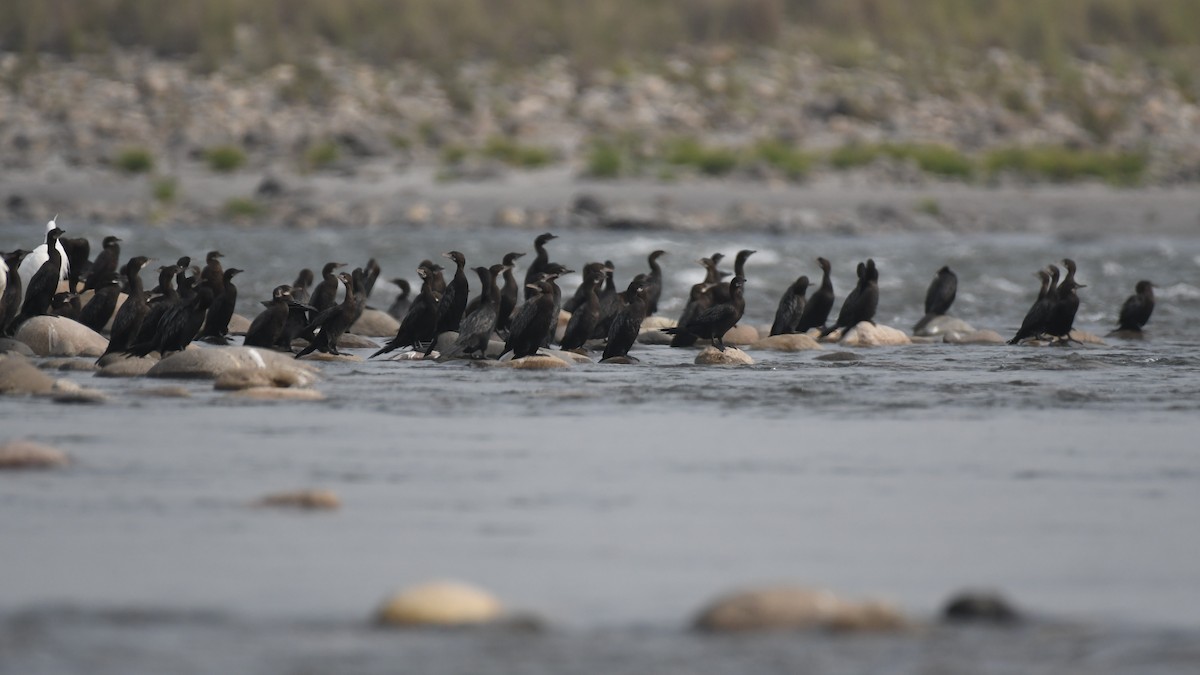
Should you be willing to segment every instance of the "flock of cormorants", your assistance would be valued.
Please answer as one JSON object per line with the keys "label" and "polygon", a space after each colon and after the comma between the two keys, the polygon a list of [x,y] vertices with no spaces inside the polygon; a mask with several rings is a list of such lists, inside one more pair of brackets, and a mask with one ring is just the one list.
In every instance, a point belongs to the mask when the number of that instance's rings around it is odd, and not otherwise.
{"label": "flock of cormorants", "polygon": [[[649,272],[638,274],[619,292],[611,261],[586,263],[577,291],[564,301],[558,279],[575,271],[551,260],[546,245],[557,237],[547,232],[534,239],[535,255],[520,284],[513,273],[521,252],[508,253],[499,264],[472,268],[478,279],[477,295],[471,297],[465,255],[455,250],[442,255],[455,265],[449,282],[443,266],[426,259],[416,268],[422,284],[413,299],[408,281],[396,279],[402,293],[387,311],[400,321],[399,331],[371,357],[410,347],[430,357],[441,335],[453,332],[458,336],[437,358],[484,358],[492,337],[504,340],[503,353],[521,359],[554,342],[561,308],[571,314],[558,346],[566,350],[581,350],[592,340],[603,340],[603,359],[627,357],[647,316],[657,313],[662,289],[661,249],[648,255]],[[45,241],[31,251],[19,250],[4,254],[0,266],[0,335],[11,335],[26,319],[47,314],[71,318],[99,332],[112,320],[107,352],[139,356],[183,350],[195,339],[226,345],[238,294],[232,279],[243,270],[222,267],[220,251],[209,252],[201,269],[187,257],[158,268],[158,284],[147,293],[139,276],[150,260],[140,255],[120,265],[120,239],[105,236],[101,251],[91,260],[87,238],[66,238],[52,219],[46,226]],[[323,266],[318,284],[311,270],[303,269],[291,285],[278,285],[245,334],[244,345],[291,351],[294,339],[307,341],[296,358],[318,351],[338,355],[337,341],[362,315],[381,270],[373,258],[366,266],[339,273],[344,264],[331,262]],[[857,284],[846,296],[834,321],[828,322],[835,300],[828,259],[816,258],[823,275],[818,288],[806,299],[811,280],[802,275],[782,293],[770,335],[816,332],[823,336],[873,320],[879,300],[878,271],[873,258],[857,264]],[[745,265],[754,250],[742,250],[736,255],[733,274],[719,269],[722,253],[700,259],[706,278],[692,287],[677,326],[663,329],[673,347],[690,346],[703,339],[724,352],[723,336],[742,319],[744,308]],[[1041,284],[1037,299],[1009,344],[1035,338],[1068,343],[1079,303],[1075,261],[1064,258],[1065,278],[1055,264],[1037,272]],[[925,294],[925,315],[913,329],[918,332],[935,317],[946,314],[957,295],[957,276],[947,267],[939,269]],[[1140,332],[1154,309],[1153,283],[1142,280],[1122,306],[1117,331]],[[80,305],[83,292],[94,291],[89,302]],[[129,298],[116,309],[122,291]]]}

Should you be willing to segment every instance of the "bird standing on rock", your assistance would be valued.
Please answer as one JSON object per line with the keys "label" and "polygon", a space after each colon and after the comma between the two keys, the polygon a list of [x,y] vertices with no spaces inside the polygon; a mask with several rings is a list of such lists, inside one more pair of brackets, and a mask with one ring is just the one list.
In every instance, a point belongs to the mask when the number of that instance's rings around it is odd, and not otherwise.
{"label": "bird standing on rock", "polygon": [[726,348],[722,338],[742,318],[745,306],[744,295],[745,279],[736,275],[729,285],[729,301],[713,305],[698,314],[686,324],[671,328],[662,329],[664,333],[674,335],[683,331],[700,338],[710,339],[712,346],[723,352]]}
{"label": "bird standing on rock", "polygon": [[1118,326],[1117,331],[1127,331],[1140,333],[1150,318],[1155,306],[1154,284],[1147,280],[1140,280],[1135,287],[1135,293],[1127,298],[1120,309]]}

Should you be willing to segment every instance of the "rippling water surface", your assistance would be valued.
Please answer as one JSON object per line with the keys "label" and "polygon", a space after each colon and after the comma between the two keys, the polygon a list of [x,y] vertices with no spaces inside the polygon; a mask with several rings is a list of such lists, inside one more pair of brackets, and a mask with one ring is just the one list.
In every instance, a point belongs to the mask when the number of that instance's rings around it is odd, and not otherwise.
{"label": "rippling water surface", "polygon": [[[756,248],[747,268],[747,323],[769,324],[779,292],[800,273],[817,278],[816,255],[832,260],[840,303],[857,261],[873,255],[881,270],[879,321],[907,329],[918,319],[926,284],[945,263],[960,276],[955,316],[1008,336],[1037,293],[1034,270],[1069,255],[1079,263],[1081,329],[1104,335],[1138,278],[1160,286],[1149,341],[1066,348],[927,345],[856,350],[856,361],[822,362],[817,353],[754,353],[757,365],[732,370],[693,367],[693,352],[638,346],[642,365],[543,372],[391,361],[323,364],[324,403],[235,404],[202,383],[186,382],[189,399],[139,396],[162,381],[117,381],[62,373],[112,396],[101,406],[73,407],[32,399],[0,398],[4,437],[29,436],[61,447],[77,461],[65,471],[0,476],[0,672],[554,672],[1194,672],[1200,661],[1200,539],[1193,520],[1200,509],[1200,352],[1193,327],[1200,310],[1200,240],[1146,237],[1063,241],[1044,236],[707,237],[679,233],[569,232],[551,244],[552,257],[578,270],[588,260],[611,258],[626,281],[656,247],[667,250],[664,314],[677,315],[702,255]],[[938,629],[904,637],[771,636],[715,640],[688,636],[682,627],[701,604],[734,586],[786,580],[890,599],[917,617],[932,617],[950,592],[967,585],[1000,588],[1039,620],[1016,631]],[[380,259],[385,277],[414,277],[417,261],[456,247],[480,265],[531,247],[532,231],[291,232],[275,230],[123,229],[124,253],[170,259],[221,248],[227,265],[249,270],[238,279],[245,315],[302,266]],[[550,621],[549,633],[387,633],[366,627],[372,607],[394,587],[447,575],[474,581]],[[267,492],[311,486],[333,489],[344,503],[335,514],[278,513],[245,506]],[[380,283],[373,305],[388,305],[395,287]]]}

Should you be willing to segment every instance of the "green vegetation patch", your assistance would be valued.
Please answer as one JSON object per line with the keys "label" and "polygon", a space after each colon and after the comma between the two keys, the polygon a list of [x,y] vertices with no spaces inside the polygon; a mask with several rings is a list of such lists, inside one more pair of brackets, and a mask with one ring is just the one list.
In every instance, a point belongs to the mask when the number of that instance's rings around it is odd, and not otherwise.
{"label": "green vegetation patch", "polygon": [[309,146],[305,152],[304,161],[305,167],[310,170],[319,170],[327,168],[334,164],[340,158],[340,151],[338,145],[332,141],[326,140]]}
{"label": "green vegetation patch", "polygon": [[508,165],[527,169],[538,168],[551,164],[555,158],[553,151],[544,147],[528,145],[523,145],[513,139],[501,136],[492,136],[485,144],[482,150],[484,156],[501,161]]}
{"label": "green vegetation patch", "polygon": [[214,171],[224,173],[234,172],[246,163],[246,155],[240,147],[232,145],[221,145],[209,149],[203,154],[210,168]]}
{"label": "green vegetation patch", "polygon": [[1087,179],[1099,179],[1118,186],[1131,186],[1141,182],[1148,163],[1147,155],[1138,152],[1080,150],[1058,146],[1016,147],[997,149],[986,154],[983,163],[988,175],[1011,172],[1032,178],[1046,179],[1056,182],[1064,183]]}
{"label": "green vegetation patch", "polygon": [[665,162],[672,165],[691,167],[707,175],[714,176],[722,176],[732,171],[739,163],[738,151],[730,148],[705,145],[695,138],[683,137],[669,140],[663,145],[662,157]]}
{"label": "green vegetation patch", "polygon": [[119,152],[116,158],[115,163],[118,168],[123,171],[130,174],[140,174],[150,172],[154,166],[154,161],[150,152],[143,148],[126,148]]}
{"label": "green vegetation patch", "polygon": [[229,199],[224,205],[223,211],[226,216],[232,219],[254,219],[264,214],[264,207],[252,198],[238,197]]}
{"label": "green vegetation patch", "polygon": [[171,204],[176,200],[178,191],[178,181],[173,177],[161,177],[154,180],[151,186],[151,192],[154,199],[161,204]]}
{"label": "green vegetation patch", "polygon": [[754,156],[782,172],[791,180],[801,180],[808,176],[816,162],[816,157],[812,154],[782,141],[774,140],[762,140],[753,149]]}
{"label": "green vegetation patch", "polygon": [[626,160],[620,146],[611,140],[603,139],[596,139],[590,145],[586,160],[585,175],[595,178],[612,179],[621,176],[625,171]]}

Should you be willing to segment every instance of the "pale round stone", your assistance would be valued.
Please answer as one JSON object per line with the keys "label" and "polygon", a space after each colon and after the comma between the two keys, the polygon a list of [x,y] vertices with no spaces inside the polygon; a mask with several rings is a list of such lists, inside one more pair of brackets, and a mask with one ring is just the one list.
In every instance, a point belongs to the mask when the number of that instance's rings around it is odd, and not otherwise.
{"label": "pale round stone", "polygon": [[27,345],[39,356],[101,356],[107,348],[108,342],[102,335],[77,322],[63,317],[51,316],[37,316],[25,321],[20,327],[14,337]]}
{"label": "pale round stone", "polygon": [[355,354],[343,353],[335,354],[316,351],[299,358],[301,360],[331,362],[360,362],[364,360],[363,357]]}
{"label": "pale round stone", "polygon": [[840,338],[839,343],[845,346],[872,347],[877,346],[898,346],[911,344],[911,340],[904,332],[894,328],[880,324],[877,325],[864,321],[851,328]]}
{"label": "pale round stone", "polygon": [[25,357],[12,353],[0,354],[0,394],[46,394],[52,391],[55,384],[55,380],[31,364]]}
{"label": "pale round stone", "polygon": [[643,328],[639,333],[637,340],[638,343],[648,345],[670,345],[672,340],[673,336],[663,332],[659,328],[647,329]]}
{"label": "pale round stone", "polygon": [[393,336],[399,331],[400,323],[395,318],[385,312],[375,309],[367,308],[355,323],[350,327],[349,331],[357,335],[374,337]]}
{"label": "pale round stone", "polygon": [[114,354],[102,359],[100,368],[94,375],[98,377],[136,377],[145,375],[159,362],[158,358],[149,356],[145,357],[124,356],[119,354]]}
{"label": "pale round stone", "polygon": [[769,351],[791,352],[823,349],[819,343],[811,337],[805,334],[782,334],[763,338],[748,346],[749,349]]}
{"label": "pale round stone", "polygon": [[722,340],[726,345],[741,346],[753,344],[759,340],[760,336],[758,329],[753,326],[747,325],[736,325],[724,334]]}
{"label": "pale round stone", "polygon": [[569,364],[584,364],[595,363],[592,359],[584,354],[579,353],[572,351],[568,351],[552,349],[542,349],[540,353],[557,358]]}
{"label": "pale round stone", "polygon": [[945,335],[950,333],[967,334],[975,332],[975,328],[963,320],[947,315],[938,315],[923,324],[918,323],[919,328],[913,332],[915,336],[928,337]]}
{"label": "pale round stone", "polygon": [[316,510],[332,510],[340,508],[341,502],[338,496],[333,491],[322,489],[305,489],[271,494],[263,497],[255,502],[256,506],[265,507],[290,508]]}
{"label": "pale round stone", "polygon": [[244,335],[248,330],[251,325],[252,320],[242,315],[236,313],[231,316],[228,326],[229,333],[235,335]]}
{"label": "pale round stone", "polygon": [[1069,335],[1070,339],[1083,344],[1098,345],[1102,346],[1107,344],[1103,339],[1096,335],[1082,330],[1075,329],[1071,331]]}
{"label": "pale round stone", "polygon": [[830,629],[853,631],[885,631],[902,629],[908,626],[908,622],[898,610],[884,603],[876,601],[855,602],[846,600],[827,590],[790,586],[774,586],[734,592],[719,598],[700,612],[693,622],[693,628],[704,631],[725,632]]}
{"label": "pale round stone", "polygon": [[376,621],[382,625],[402,627],[446,627],[479,625],[495,621],[502,616],[502,604],[490,593],[472,585],[454,581],[435,581],[418,585],[399,592],[386,599],[376,613]]}
{"label": "pale round stone", "polygon": [[321,401],[325,399],[324,395],[317,390],[304,388],[281,388],[270,386],[252,387],[235,391],[228,395],[232,398],[239,398],[263,401]]}
{"label": "pale round stone", "polygon": [[751,365],[755,362],[750,356],[743,351],[735,347],[729,347],[723,352],[710,345],[701,351],[696,357],[694,363],[698,365]]}
{"label": "pale round stone", "polygon": [[562,359],[555,356],[540,354],[536,355],[504,361],[501,362],[514,369],[531,370],[543,370],[563,368],[567,368],[571,365]]}
{"label": "pale round stone", "polygon": [[294,372],[298,382],[310,384],[316,381],[315,367],[308,364],[300,363],[289,355],[271,350],[248,347],[227,346],[191,349],[169,355],[151,368],[146,375],[151,377],[213,379],[225,372],[242,369],[284,370]]}
{"label": "pale round stone", "polygon": [[68,464],[69,460],[66,454],[53,447],[27,440],[13,440],[0,445],[0,470],[46,469],[64,466]]}
{"label": "pale round stone", "polygon": [[653,315],[645,318],[642,322],[640,329],[642,331],[653,330],[657,331],[666,328],[677,327],[677,321],[660,315]]}
{"label": "pale round stone", "polygon": [[998,345],[1005,344],[1006,340],[996,331],[984,329],[966,333],[949,332],[944,334],[944,342],[948,344],[975,345]]}

